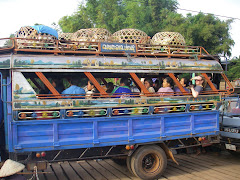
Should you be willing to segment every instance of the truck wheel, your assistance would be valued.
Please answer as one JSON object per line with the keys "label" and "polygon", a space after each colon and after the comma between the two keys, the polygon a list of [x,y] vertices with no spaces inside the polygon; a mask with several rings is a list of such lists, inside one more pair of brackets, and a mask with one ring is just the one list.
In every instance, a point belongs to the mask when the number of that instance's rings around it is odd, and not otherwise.
{"label": "truck wheel", "polygon": [[131,169],[135,175],[142,179],[150,180],[151,179],[156,179],[160,177],[163,173],[167,166],[167,158],[165,153],[161,147],[154,145],[150,145],[152,146],[143,146],[136,150],[131,159]]}
{"label": "truck wheel", "polygon": [[132,170],[131,167],[131,156],[128,156],[126,160],[127,167],[129,171],[130,172],[134,175],[135,175]]}

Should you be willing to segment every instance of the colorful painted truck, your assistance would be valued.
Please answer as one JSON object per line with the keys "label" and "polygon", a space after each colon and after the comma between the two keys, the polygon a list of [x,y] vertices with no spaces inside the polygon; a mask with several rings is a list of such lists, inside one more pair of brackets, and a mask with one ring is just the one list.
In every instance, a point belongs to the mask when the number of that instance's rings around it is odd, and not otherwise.
{"label": "colorful painted truck", "polygon": [[[12,47],[0,48],[1,97],[3,104],[3,117],[5,133],[5,144],[3,148],[10,158],[27,164],[29,170],[35,166],[39,169],[44,168],[46,162],[69,160],[112,158],[116,161],[124,160],[132,173],[142,179],[154,179],[161,176],[167,165],[167,159],[170,158],[176,162],[171,150],[198,146],[203,146],[219,142],[219,112],[218,108],[222,97],[232,93],[232,89],[222,90],[217,90],[205,73],[213,73],[224,78],[227,83],[231,86],[219,62],[210,55],[201,47],[165,45],[155,45],[96,42],[79,43],[73,42],[61,42],[57,40],[50,44],[38,39],[28,39],[12,38]],[[68,79],[75,78],[79,79],[79,86],[86,86],[88,81],[92,82],[98,91],[93,98],[72,94],[67,95],[57,91],[50,80],[55,78],[62,79],[67,87]],[[177,76],[185,73],[198,73],[205,77],[212,90],[207,92],[203,92],[196,98],[186,91],[178,81]],[[160,79],[167,76],[171,77],[180,92],[164,95],[149,92],[140,80],[142,78]],[[105,91],[108,80],[124,77],[131,79],[138,92],[114,95]],[[3,156],[4,152],[0,152],[2,159],[8,158]]]}

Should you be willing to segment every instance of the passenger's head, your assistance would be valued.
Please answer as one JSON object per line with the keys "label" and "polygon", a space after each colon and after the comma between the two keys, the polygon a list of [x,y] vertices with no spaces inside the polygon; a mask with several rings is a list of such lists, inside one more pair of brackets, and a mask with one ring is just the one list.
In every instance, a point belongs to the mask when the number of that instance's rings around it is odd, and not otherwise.
{"label": "passenger's head", "polygon": [[160,83],[160,80],[158,79],[157,78],[153,84],[153,88],[154,86],[155,91],[159,91],[157,90],[161,87]]}
{"label": "passenger's head", "polygon": [[167,77],[163,79],[162,87],[172,87],[173,81],[170,77]]}
{"label": "passenger's head", "polygon": [[120,82],[120,86],[130,86],[131,82],[128,78],[124,77],[125,78],[121,78]]}
{"label": "passenger's head", "polygon": [[186,78],[181,78],[180,83],[183,87],[185,87],[189,85],[189,80]]}
{"label": "passenger's head", "polygon": [[94,89],[95,88],[94,84],[90,81],[88,81],[87,88],[88,91],[90,91]]}
{"label": "passenger's head", "polygon": [[62,85],[63,83],[63,81],[64,80],[55,78],[51,80],[51,82],[53,86],[53,87],[57,87],[58,85]]}
{"label": "passenger's head", "polygon": [[153,82],[151,78],[145,78],[144,82],[144,86],[148,89],[148,88],[153,87]]}
{"label": "passenger's head", "polygon": [[207,73],[208,78],[211,80],[212,80],[212,73]]}
{"label": "passenger's head", "polygon": [[62,78],[56,79],[58,78],[53,78],[51,81],[52,84],[55,89],[61,92],[64,90],[63,78],[62,80]]}
{"label": "passenger's head", "polygon": [[112,82],[108,82],[107,85],[107,91],[105,92],[110,93],[112,92],[114,88],[114,84]]}
{"label": "passenger's head", "polygon": [[71,85],[78,85],[79,83],[79,81],[76,77],[75,79],[71,79],[70,81]]}
{"label": "passenger's head", "polygon": [[204,82],[204,77],[200,75],[201,76],[197,76],[191,79],[194,80],[195,80],[196,84],[197,85],[202,86],[202,85]]}

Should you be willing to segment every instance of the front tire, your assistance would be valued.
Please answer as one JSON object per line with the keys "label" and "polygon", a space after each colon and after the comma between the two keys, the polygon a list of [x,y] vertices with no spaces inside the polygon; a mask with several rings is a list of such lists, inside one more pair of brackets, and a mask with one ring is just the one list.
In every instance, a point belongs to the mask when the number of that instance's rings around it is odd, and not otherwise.
{"label": "front tire", "polygon": [[136,176],[142,179],[148,180],[155,179],[159,178],[163,173],[165,170],[167,166],[167,158],[165,153],[163,149],[158,146],[154,145],[150,145],[152,146],[143,146],[136,150],[131,159],[131,169]]}

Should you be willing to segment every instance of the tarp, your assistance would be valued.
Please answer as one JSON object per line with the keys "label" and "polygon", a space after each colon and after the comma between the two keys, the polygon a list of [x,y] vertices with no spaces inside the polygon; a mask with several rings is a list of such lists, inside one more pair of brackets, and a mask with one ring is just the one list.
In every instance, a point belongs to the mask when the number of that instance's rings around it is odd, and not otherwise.
{"label": "tarp", "polygon": [[47,33],[52,35],[56,37],[57,38],[58,38],[58,34],[57,31],[47,26],[41,25],[37,25],[33,26],[30,26],[35,29],[36,29],[38,33]]}

